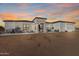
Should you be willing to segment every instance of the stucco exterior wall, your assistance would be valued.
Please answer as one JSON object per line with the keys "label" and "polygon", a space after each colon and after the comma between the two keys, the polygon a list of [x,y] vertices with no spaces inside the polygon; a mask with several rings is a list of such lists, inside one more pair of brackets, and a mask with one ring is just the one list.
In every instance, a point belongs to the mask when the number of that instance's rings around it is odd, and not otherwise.
{"label": "stucco exterior wall", "polygon": [[59,29],[59,32],[67,32],[65,31],[70,32],[75,31],[75,24],[71,23],[58,22],[59,23],[55,23],[53,24],[54,28],[55,29]]}
{"label": "stucco exterior wall", "polygon": [[37,19],[36,18],[35,22],[5,22],[5,29],[7,30],[11,30],[17,28],[15,27],[20,27],[22,31],[27,32],[31,32],[38,33],[39,31],[39,27],[38,26],[42,24],[43,24],[43,32],[56,32],[54,31],[61,32],[67,32],[65,31],[70,32],[75,31],[75,24],[73,23],[60,22],[50,23],[45,23],[45,21],[41,22],[39,22],[43,19],[39,19],[41,20],[36,22]]}

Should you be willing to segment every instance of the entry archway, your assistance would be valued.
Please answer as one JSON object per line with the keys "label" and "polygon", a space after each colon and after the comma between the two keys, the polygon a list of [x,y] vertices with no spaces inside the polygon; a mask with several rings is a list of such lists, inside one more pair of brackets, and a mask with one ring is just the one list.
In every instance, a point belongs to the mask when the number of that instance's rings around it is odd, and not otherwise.
{"label": "entry archway", "polygon": [[38,26],[38,28],[39,32],[43,32],[44,30],[44,24],[42,23],[41,22]]}

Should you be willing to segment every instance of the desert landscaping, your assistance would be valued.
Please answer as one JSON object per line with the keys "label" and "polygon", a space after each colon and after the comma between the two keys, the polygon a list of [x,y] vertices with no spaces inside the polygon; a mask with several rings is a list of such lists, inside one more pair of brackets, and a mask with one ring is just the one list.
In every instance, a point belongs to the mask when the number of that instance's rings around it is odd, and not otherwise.
{"label": "desert landscaping", "polygon": [[44,33],[30,34],[18,35],[14,35],[10,36],[12,35],[8,36],[10,35],[4,36],[0,36],[0,55],[5,56],[3,55],[12,56],[68,56],[77,55],[75,56],[79,55],[79,33],[77,32],[55,32],[53,33]]}

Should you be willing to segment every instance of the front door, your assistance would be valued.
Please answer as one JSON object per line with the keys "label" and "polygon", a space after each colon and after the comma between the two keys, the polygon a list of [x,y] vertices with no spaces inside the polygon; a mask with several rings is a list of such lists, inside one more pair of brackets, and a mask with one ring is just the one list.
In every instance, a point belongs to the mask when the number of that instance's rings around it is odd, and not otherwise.
{"label": "front door", "polygon": [[38,25],[38,30],[39,32],[43,32],[44,30],[44,24],[42,23]]}

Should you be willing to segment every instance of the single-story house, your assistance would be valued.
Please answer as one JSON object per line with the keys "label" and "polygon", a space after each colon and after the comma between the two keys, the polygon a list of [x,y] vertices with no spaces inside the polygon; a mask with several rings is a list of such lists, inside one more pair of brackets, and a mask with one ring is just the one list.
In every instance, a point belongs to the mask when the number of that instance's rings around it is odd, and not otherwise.
{"label": "single-story house", "polygon": [[37,17],[35,17],[32,21],[22,20],[6,20],[2,21],[5,23],[5,32],[10,32],[14,29],[18,27],[19,27],[21,31],[30,33],[31,32],[35,33],[44,32],[70,32],[75,31],[75,22],[63,21],[47,22],[46,23],[47,18]]}

